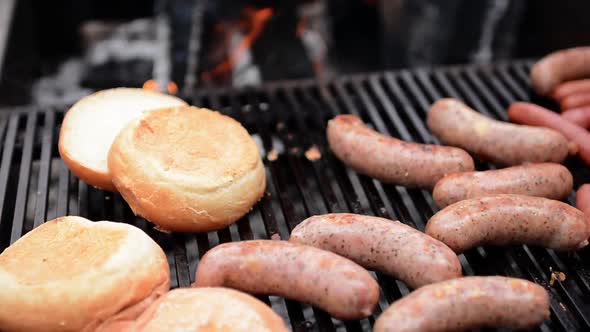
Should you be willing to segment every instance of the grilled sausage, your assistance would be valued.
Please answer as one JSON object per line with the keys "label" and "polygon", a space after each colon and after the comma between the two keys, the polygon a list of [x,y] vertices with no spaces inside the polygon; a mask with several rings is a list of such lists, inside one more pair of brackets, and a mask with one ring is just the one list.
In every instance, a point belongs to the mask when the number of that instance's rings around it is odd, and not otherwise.
{"label": "grilled sausage", "polygon": [[415,288],[435,282],[462,276],[460,263],[455,253],[443,243],[411,227],[396,221],[375,217],[344,213],[331,214],[314,216],[305,220],[292,230],[290,241],[292,242],[309,245],[333,252],[350,259],[365,267],[385,273],[403,281],[411,287]]}
{"label": "grilled sausage", "polygon": [[461,253],[469,249],[482,245],[532,244],[546,247],[562,251],[578,249],[588,244],[588,231],[584,214],[576,208],[559,201],[538,197],[519,195],[502,194],[465,200],[453,204],[440,211],[430,218],[426,227],[426,233],[446,244],[457,253]]}
{"label": "grilled sausage", "polygon": [[432,188],[438,180],[447,174],[457,172],[473,170],[474,164],[471,156],[463,150],[456,148],[407,142],[391,137],[380,134],[369,128],[357,117],[353,115],[339,115],[328,122],[327,131],[327,138],[332,151],[343,162],[358,172],[377,179],[383,182],[412,187]]}
{"label": "grilled sausage", "polygon": [[590,92],[586,92],[584,93],[578,93],[567,96],[560,101],[559,103],[562,110],[566,110],[578,107],[586,106],[590,106]]}
{"label": "grilled sausage", "polygon": [[221,244],[208,251],[201,260],[198,266],[194,286],[199,287],[223,286],[257,294],[274,294],[314,305],[341,319],[361,319],[370,315],[378,301],[379,287],[377,283],[365,269],[353,262],[336,254],[313,247],[291,243],[286,241],[262,240],[253,240]]}
{"label": "grilled sausage", "polygon": [[556,86],[563,82],[590,77],[590,47],[577,47],[554,52],[544,57],[534,65],[531,71],[531,79],[535,91],[541,95],[546,95],[553,91]]}
{"label": "grilled sausage", "polygon": [[580,210],[585,214],[588,227],[590,230],[590,184],[585,184],[580,187],[576,193],[576,207]]}
{"label": "grilled sausage", "polygon": [[565,82],[560,84],[555,88],[551,94],[552,98],[559,101],[568,96],[573,94],[580,93],[590,93],[590,79],[580,79],[582,80],[577,80]]}
{"label": "grilled sausage", "polygon": [[568,196],[573,187],[573,178],[568,169],[560,164],[552,163],[537,163],[510,167],[502,169],[477,172],[471,172],[457,173],[446,176],[437,183],[433,191],[433,197],[438,207],[442,208],[459,201],[471,198],[501,194],[516,194],[543,197],[560,200]]}
{"label": "grilled sausage", "polygon": [[459,101],[452,99],[441,99],[432,105],[431,109],[427,116],[427,124],[434,135],[447,144],[460,147],[477,155],[483,159],[504,166],[516,165],[528,162],[555,162],[560,163],[568,156],[568,141],[560,134],[552,130],[512,124],[491,119],[475,111]]}
{"label": "grilled sausage", "polygon": [[588,129],[590,128],[590,106],[585,106],[587,107],[576,108],[568,110],[561,114],[562,118],[583,128]]}
{"label": "grilled sausage", "polygon": [[550,317],[550,300],[547,291],[542,287],[527,280],[497,276],[472,276],[449,280],[425,286],[411,293],[405,297],[395,302],[383,312],[376,322],[374,328],[374,332],[413,332],[464,331],[479,328],[490,327],[509,327],[515,329],[529,329],[537,326]]}
{"label": "grilled sausage", "polygon": [[590,165],[590,133],[586,130],[564,119],[559,115],[543,107],[534,104],[523,102],[516,102],[511,105],[508,110],[508,115],[511,120],[515,122],[529,125],[547,127],[558,131],[571,141],[577,144],[578,151],[580,157],[586,164]]}

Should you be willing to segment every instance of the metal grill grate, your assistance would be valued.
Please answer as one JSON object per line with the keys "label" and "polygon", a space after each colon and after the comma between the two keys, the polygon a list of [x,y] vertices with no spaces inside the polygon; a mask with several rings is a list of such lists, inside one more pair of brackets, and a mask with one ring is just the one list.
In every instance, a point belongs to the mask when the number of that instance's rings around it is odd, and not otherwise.
{"label": "metal grill grate", "polygon": [[[45,220],[64,215],[79,215],[95,220],[103,219],[133,223],[151,235],[166,251],[170,265],[173,287],[188,287],[193,281],[199,258],[210,248],[222,242],[275,237],[287,239],[291,229],[308,216],[331,212],[351,212],[397,219],[423,231],[426,221],[437,211],[429,192],[382,184],[347,168],[330,154],[324,135],[326,121],[340,113],[357,114],[379,131],[409,141],[438,143],[425,127],[424,120],[430,103],[444,96],[460,98],[486,115],[506,120],[505,109],[511,101],[529,99],[528,61],[487,66],[453,67],[352,76],[323,84],[311,81],[280,82],[255,89],[204,91],[188,98],[195,104],[218,110],[240,120],[254,136],[262,151],[267,177],[267,193],[251,213],[229,228],[207,234],[165,234],[155,231],[150,224],[134,216],[120,195],[103,192],[88,186],[73,176],[59,158],[56,141],[64,110],[26,109],[6,113],[0,122],[1,151],[0,172],[0,251]],[[540,331],[590,331],[590,248],[574,253],[560,253],[531,246],[515,246],[508,248],[487,247],[469,251],[460,257],[466,275],[504,275],[525,278],[545,286],[551,294],[551,319],[540,327]],[[410,291],[404,284],[386,276],[376,274],[382,289],[380,303],[373,317],[361,321],[343,322],[333,319],[324,312],[304,304],[275,297],[260,297],[287,320],[294,331],[318,330],[323,331],[341,330],[350,331],[369,330],[375,319],[387,305]],[[590,181],[590,170],[575,159],[567,164],[574,175],[576,185]],[[566,272],[567,279],[549,288],[550,269]],[[321,159],[313,161],[306,158],[305,151],[314,145],[320,149]],[[271,151],[279,153],[275,161],[266,157]],[[481,170],[492,167],[482,163],[475,165]]]}

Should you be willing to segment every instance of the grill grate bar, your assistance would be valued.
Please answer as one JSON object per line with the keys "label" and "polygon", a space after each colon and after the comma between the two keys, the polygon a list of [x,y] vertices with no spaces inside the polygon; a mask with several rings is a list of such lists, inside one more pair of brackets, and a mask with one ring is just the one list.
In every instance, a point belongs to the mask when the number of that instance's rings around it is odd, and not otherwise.
{"label": "grill grate bar", "polygon": [[462,99],[458,92],[457,91],[450,82],[442,70],[438,70],[440,71],[435,71],[433,74],[435,82],[436,82],[441,86],[443,91],[442,96],[446,95],[446,96],[458,99]]}
{"label": "grill grate bar", "polygon": [[[14,192],[8,192],[10,174],[15,144],[19,121],[19,114],[10,114],[8,126],[2,152],[2,159],[0,165],[0,249],[4,249],[7,245],[4,244],[11,231],[7,230],[11,227],[7,224],[10,217],[10,208],[6,205],[12,205],[12,199],[10,196],[14,195]],[[1,131],[4,132],[6,125],[5,121],[2,124]]]}
{"label": "grill grate bar", "polygon": [[484,104],[479,96],[477,96],[469,86],[467,82],[461,77],[460,72],[455,69],[453,69],[450,73],[451,82],[456,83],[457,88],[463,98],[468,104],[473,106],[477,110],[482,113],[490,117],[495,117],[494,113],[490,112],[488,108],[484,106]]}
{"label": "grill grate bar", "polygon": [[515,78],[510,74],[508,70],[509,70],[508,66],[500,65],[502,66],[498,66],[497,70],[500,75],[500,79],[504,82],[509,86],[508,90],[513,92],[517,96],[516,100],[520,100],[527,101],[529,100],[529,96],[527,92],[526,93],[526,88],[524,88],[516,82]]}
{"label": "grill grate bar", "polygon": [[37,118],[37,112],[31,112],[27,114],[26,128],[25,131],[23,149],[20,164],[20,168],[18,178],[17,192],[10,240],[10,244],[12,244],[22,236],[27,202],[27,197],[29,186],[30,175],[32,164],[33,146],[33,142],[35,138],[35,129]]}
{"label": "grill grate bar", "polygon": [[[57,209],[57,216],[64,216],[68,215],[69,191],[70,181],[69,183],[70,174],[68,169],[65,163],[60,159],[59,164],[59,179],[58,186]],[[122,215],[115,215],[115,221],[122,221],[123,219]],[[48,180],[39,177],[39,182],[44,182]],[[44,209],[38,208],[37,211],[45,210]],[[42,187],[39,184],[38,187]],[[38,220],[36,216],[35,220]],[[38,203],[39,206],[39,200]]]}
{"label": "grill grate bar", "polygon": [[508,121],[508,117],[505,112],[505,108],[500,105],[496,97],[492,96],[490,91],[488,87],[486,87],[484,83],[476,75],[474,70],[467,70],[467,77],[473,84],[475,89],[479,94],[483,96],[484,101],[489,105],[490,105],[492,110],[497,117],[504,121]]}
{"label": "grill grate bar", "polygon": [[491,75],[489,71],[478,74],[484,77],[489,77],[489,81],[493,88],[501,98],[503,100],[502,105],[504,105],[499,108],[501,111],[505,111],[506,107],[511,102],[519,99],[518,94],[516,97],[512,96],[510,92],[510,88],[503,85],[500,81],[495,75]]}
{"label": "grill grate bar", "polygon": [[[47,203],[49,188],[49,182],[51,170],[53,143],[53,132],[55,128],[55,112],[47,111],[44,118],[44,126],[41,139],[41,154],[39,164],[39,171],[37,187],[35,213],[33,226],[34,228],[40,225],[46,220],[47,214]],[[60,178],[59,183],[60,193],[65,190],[65,198],[67,201],[67,169],[65,170],[66,175],[63,180]],[[67,211],[59,211],[58,216],[66,215]],[[59,214],[59,212],[64,212],[63,214]]]}
{"label": "grill grate bar", "polygon": [[531,90],[531,89],[527,87],[530,87],[530,78],[528,74],[529,70],[526,66],[526,64],[515,64],[512,68],[514,73],[516,74],[516,78],[520,79],[527,88],[527,90]]}
{"label": "grill grate bar", "polygon": [[[392,91],[393,95],[398,97],[403,107],[404,112],[409,116],[411,123],[418,131],[422,140],[422,142],[432,144],[440,144],[439,140],[430,134],[425,124],[426,115],[430,108],[431,103],[428,97],[424,94],[410,75],[403,75],[402,73],[401,79],[409,89],[409,93],[417,97],[419,104],[416,108],[412,106],[408,98],[394,78],[393,74],[386,75],[386,83]],[[420,119],[416,111],[420,111]]]}
{"label": "grill grate bar", "polygon": [[416,77],[418,81],[423,86],[430,98],[430,100],[437,100],[441,98],[442,98],[442,96],[439,91],[435,87],[430,78],[429,72],[426,71],[422,69],[418,69],[415,73]]}

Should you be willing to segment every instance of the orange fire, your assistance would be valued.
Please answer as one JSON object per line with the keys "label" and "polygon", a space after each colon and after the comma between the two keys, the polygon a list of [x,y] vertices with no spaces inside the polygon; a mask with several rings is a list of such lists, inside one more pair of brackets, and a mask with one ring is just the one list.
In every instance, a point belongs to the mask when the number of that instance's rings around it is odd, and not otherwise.
{"label": "orange fire", "polygon": [[265,8],[257,10],[252,8],[246,8],[245,13],[247,20],[244,25],[249,32],[243,38],[235,49],[231,50],[228,58],[218,65],[211,71],[203,73],[203,79],[207,80],[214,77],[230,72],[237,62],[250,47],[252,44],[258,37],[273,14],[272,8]]}
{"label": "orange fire", "polygon": [[[151,79],[144,83],[142,87],[143,89],[158,92],[163,92],[163,88],[162,90],[159,85],[155,80]],[[178,87],[176,83],[172,81],[171,81],[167,83],[166,89],[169,94],[173,94],[174,95],[178,93]]]}

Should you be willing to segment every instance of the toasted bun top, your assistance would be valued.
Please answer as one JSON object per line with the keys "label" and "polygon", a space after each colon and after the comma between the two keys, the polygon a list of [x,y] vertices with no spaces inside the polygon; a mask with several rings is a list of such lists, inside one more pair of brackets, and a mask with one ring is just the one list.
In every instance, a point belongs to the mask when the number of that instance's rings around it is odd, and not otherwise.
{"label": "toasted bun top", "polygon": [[138,228],[127,224],[104,221],[92,222],[80,217],[62,217],[47,222],[29,232],[0,254],[0,331],[96,331],[100,326],[106,329],[115,324],[123,324],[133,321],[155,300],[169,289],[169,266],[164,252],[151,238]]}
{"label": "toasted bun top", "polygon": [[[5,251],[0,257],[0,266],[6,273],[11,273],[18,282],[25,284],[38,284],[66,280],[72,277],[85,273],[89,267],[99,267],[105,265],[124,243],[129,231],[128,227],[110,227],[100,228],[100,223],[96,223],[99,228],[93,227],[93,223],[83,218],[77,217],[63,217],[44,224],[28,234],[21,240],[16,242]],[[97,236],[96,231],[100,231],[100,236]]]}
{"label": "toasted bun top", "polygon": [[94,179],[92,172],[108,176],[107,155],[112,143],[116,136],[125,125],[145,111],[174,106],[187,105],[184,101],[176,97],[141,89],[129,88],[116,88],[95,93],[82,99],[72,106],[65,116],[60,132],[59,147],[60,153],[67,164],[78,176],[82,177],[88,173],[92,173],[82,179],[93,185],[104,187],[104,179]]}
{"label": "toasted bun top", "polygon": [[125,147],[127,153],[134,153],[146,165],[144,169],[150,169],[156,181],[158,178],[184,186],[190,191],[199,191],[205,193],[226,187],[248,172],[256,168],[260,160],[258,149],[255,143],[244,127],[232,118],[210,110],[202,108],[184,106],[159,110],[144,114],[121,132],[121,142],[116,143]]}
{"label": "toasted bun top", "polygon": [[212,332],[219,331],[287,331],[284,322],[274,311],[262,302],[252,296],[235,290],[224,288],[187,288],[173,290],[163,296],[145,311],[143,315],[138,318],[136,331],[169,331],[173,332],[204,331]]}

